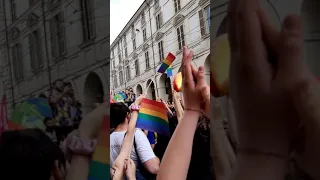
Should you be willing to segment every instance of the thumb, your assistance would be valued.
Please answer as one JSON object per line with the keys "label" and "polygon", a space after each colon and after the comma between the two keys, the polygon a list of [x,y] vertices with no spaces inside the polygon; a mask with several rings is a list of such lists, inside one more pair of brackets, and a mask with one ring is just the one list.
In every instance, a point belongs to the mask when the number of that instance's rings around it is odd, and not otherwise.
{"label": "thumb", "polygon": [[303,57],[303,37],[302,26],[301,21],[299,16],[295,15],[290,15],[285,18],[285,19],[283,23],[282,29],[280,37],[280,45],[281,49],[280,51],[278,61],[279,59],[278,66],[278,73],[282,73],[282,75],[286,75],[291,77],[293,74],[297,74],[297,71],[300,71],[303,66],[304,68]]}
{"label": "thumb", "polygon": [[210,89],[207,85],[206,87],[203,87],[201,91],[202,96],[205,102],[210,102]]}
{"label": "thumb", "polygon": [[318,83],[315,79],[311,79],[313,80],[305,81],[301,82],[294,87],[292,93],[294,104],[299,114],[301,120],[302,120],[307,123],[312,123],[316,122],[320,120],[320,111],[318,111],[318,110],[320,106],[320,98],[319,93],[318,93],[320,89]]}
{"label": "thumb", "polygon": [[197,80],[197,86],[201,86],[199,87],[204,86],[206,85],[204,70],[204,67],[202,66],[200,66],[198,70],[196,78]]}

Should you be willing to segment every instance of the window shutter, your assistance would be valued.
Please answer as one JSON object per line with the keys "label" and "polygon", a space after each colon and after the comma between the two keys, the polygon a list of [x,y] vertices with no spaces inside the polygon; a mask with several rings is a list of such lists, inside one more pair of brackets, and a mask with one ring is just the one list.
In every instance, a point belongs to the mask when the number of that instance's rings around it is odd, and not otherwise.
{"label": "window shutter", "polygon": [[56,29],[54,21],[54,18],[50,20],[50,24],[51,40],[51,57],[54,58],[56,57]]}
{"label": "window shutter", "polygon": [[200,27],[201,31],[201,36],[204,36],[205,34],[205,28],[203,16],[202,10],[198,12],[199,14]]}
{"label": "window shutter", "polygon": [[19,65],[18,63],[19,71],[19,78],[22,78],[24,75],[24,65],[22,53],[21,46],[20,44],[17,45],[18,49],[18,59],[19,63],[18,61]]}
{"label": "window shutter", "polygon": [[184,35],[183,24],[182,26],[181,24],[180,29],[181,33],[180,31],[181,34],[182,46],[185,46]]}
{"label": "window shutter", "polygon": [[162,13],[159,14],[160,23],[160,27],[158,28],[161,28],[163,24],[163,20]]}
{"label": "window shutter", "polygon": [[60,30],[59,28],[60,39],[60,43],[59,44],[61,48],[60,54],[58,55],[61,55],[66,52],[66,46],[65,42],[66,44],[65,37],[65,26],[64,16],[63,12],[64,14],[63,10],[61,13],[60,11],[59,18],[59,22],[60,28],[59,26]]}
{"label": "window shutter", "polygon": [[33,45],[34,47],[32,37],[32,33],[28,36],[29,46],[29,53],[30,57],[31,65],[32,70],[35,69],[35,66],[34,57],[35,59],[34,55],[34,51],[33,47],[34,49]]}
{"label": "window shutter", "polygon": [[181,50],[182,49],[181,44],[180,30],[178,27],[177,30],[178,44],[179,50]]}

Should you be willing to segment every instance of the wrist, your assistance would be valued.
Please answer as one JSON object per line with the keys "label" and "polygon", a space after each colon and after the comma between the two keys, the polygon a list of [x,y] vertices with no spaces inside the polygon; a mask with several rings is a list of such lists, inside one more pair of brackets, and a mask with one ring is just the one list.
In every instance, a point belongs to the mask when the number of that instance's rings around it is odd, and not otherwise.
{"label": "wrist", "polygon": [[130,180],[136,180],[136,177],[134,176],[127,176],[127,179]]}

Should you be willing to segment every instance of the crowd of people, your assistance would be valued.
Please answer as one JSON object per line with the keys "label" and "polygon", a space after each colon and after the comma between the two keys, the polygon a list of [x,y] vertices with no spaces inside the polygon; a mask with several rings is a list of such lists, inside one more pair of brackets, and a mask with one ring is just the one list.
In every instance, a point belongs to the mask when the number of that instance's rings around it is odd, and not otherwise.
{"label": "crowd of people", "polygon": [[123,100],[126,105],[129,106],[134,102],[136,98],[136,94],[134,93],[132,88],[126,88],[125,91],[122,91],[117,94],[120,94],[123,98]]}
{"label": "crowd of people", "polygon": [[96,143],[95,139],[100,128],[97,124],[101,124],[106,113],[107,104],[102,104],[97,102],[97,109],[82,118],[82,104],[76,100],[71,84],[58,79],[52,84],[52,88],[40,94],[39,97],[47,99],[52,111],[52,118],[45,118],[43,122],[46,128],[43,130],[33,128],[15,131],[7,131],[2,134],[0,146],[1,172],[2,176],[14,180],[22,179],[57,180],[87,180],[91,156],[94,152],[94,148],[89,146]]}
{"label": "crowd of people", "polygon": [[[135,129],[140,105],[145,94],[124,103],[111,103],[110,108],[110,118],[112,130],[110,137],[110,175],[113,180],[144,180],[154,179],[163,180],[206,179],[229,180],[257,179],[261,180],[306,179],[320,179],[319,164],[320,114],[318,110],[320,104],[319,83],[306,66],[303,60],[303,37],[301,21],[298,15],[290,15],[285,18],[280,32],[276,31],[269,23],[257,0],[230,0],[228,14],[228,32],[231,51],[230,78],[230,92],[228,96],[228,102],[235,116],[229,119],[226,131],[222,123],[218,123],[219,109],[215,99],[210,96],[210,89],[206,83],[203,66],[195,69],[192,64],[193,52],[184,46],[182,62],[183,90],[182,95],[174,91],[173,106],[158,98],[166,106],[170,132],[170,138],[153,132]],[[0,141],[0,172],[4,179],[69,180],[88,180],[89,166],[94,147],[95,140],[108,105],[104,103],[81,119],[81,111],[72,112],[71,107],[81,107],[74,99],[70,85],[57,80],[52,91],[45,92],[41,97],[48,98],[55,114],[52,119],[46,119],[47,130],[31,129],[3,132]],[[52,128],[59,135],[54,138]]]}
{"label": "crowd of people", "polygon": [[[280,32],[276,31],[269,23],[260,5],[258,0],[230,0],[228,14],[228,32],[231,51],[230,78],[230,91],[227,97],[227,103],[233,115],[226,122],[221,119],[221,108],[216,98],[211,97],[211,109],[210,105],[210,89],[205,82],[203,68],[195,69],[192,64],[193,53],[184,46],[182,62],[183,88],[183,105],[175,102],[174,110],[168,109],[168,115],[171,132],[171,137],[164,142],[159,135],[154,147],[151,146],[147,136],[139,129],[135,129],[140,103],[144,96],[139,96],[130,108],[120,103],[111,104],[111,119],[115,128],[110,138],[111,177],[116,180],[125,178],[129,179],[156,179],[161,180],[206,179],[231,180],[254,179],[289,179],[320,179],[318,164],[319,160],[320,116],[318,109],[320,104],[319,83],[309,70],[303,60],[303,37],[301,21],[298,15],[289,15],[285,18]],[[205,129],[200,126],[201,119],[206,119],[206,126],[214,136],[210,136],[211,143],[203,146],[197,144],[209,139],[202,137],[197,139],[197,131]],[[207,158],[198,158],[199,164],[195,163],[196,156],[203,156]],[[210,108],[213,116],[209,117]],[[210,118],[210,129],[207,122]],[[194,150],[201,147],[199,151]]]}
{"label": "crowd of people", "polygon": [[67,83],[60,79],[58,79],[53,83],[52,88],[39,95],[39,97],[47,99],[52,111],[52,118],[47,118],[43,121],[46,127],[45,131],[54,142],[59,146],[62,141],[66,138],[69,133],[78,128],[82,117],[82,104],[76,100],[75,96],[74,91],[70,83]]}

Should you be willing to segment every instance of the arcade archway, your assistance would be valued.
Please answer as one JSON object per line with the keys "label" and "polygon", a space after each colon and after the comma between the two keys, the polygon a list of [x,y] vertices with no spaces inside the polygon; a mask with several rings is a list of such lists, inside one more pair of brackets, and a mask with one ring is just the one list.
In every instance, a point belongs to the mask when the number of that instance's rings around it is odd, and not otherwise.
{"label": "arcade archway", "polygon": [[136,88],[136,96],[138,96],[142,94],[143,94],[143,90],[141,85],[139,83]]}
{"label": "arcade archway", "polygon": [[90,112],[96,108],[95,103],[102,103],[104,100],[104,92],[102,82],[100,78],[96,73],[92,72],[91,71],[87,77],[84,84],[84,105],[83,109],[85,114],[89,113]]}
{"label": "arcade archway", "polygon": [[[156,100],[155,85],[153,81],[149,79],[146,84],[146,88],[148,88],[147,91],[147,93],[146,97],[149,99]],[[148,87],[149,85],[149,89]]]}
{"label": "arcade archway", "polygon": [[166,75],[165,73],[161,75],[159,81],[159,97],[165,100],[171,100],[172,98],[172,92],[171,81],[170,77],[167,77],[167,73]]}

